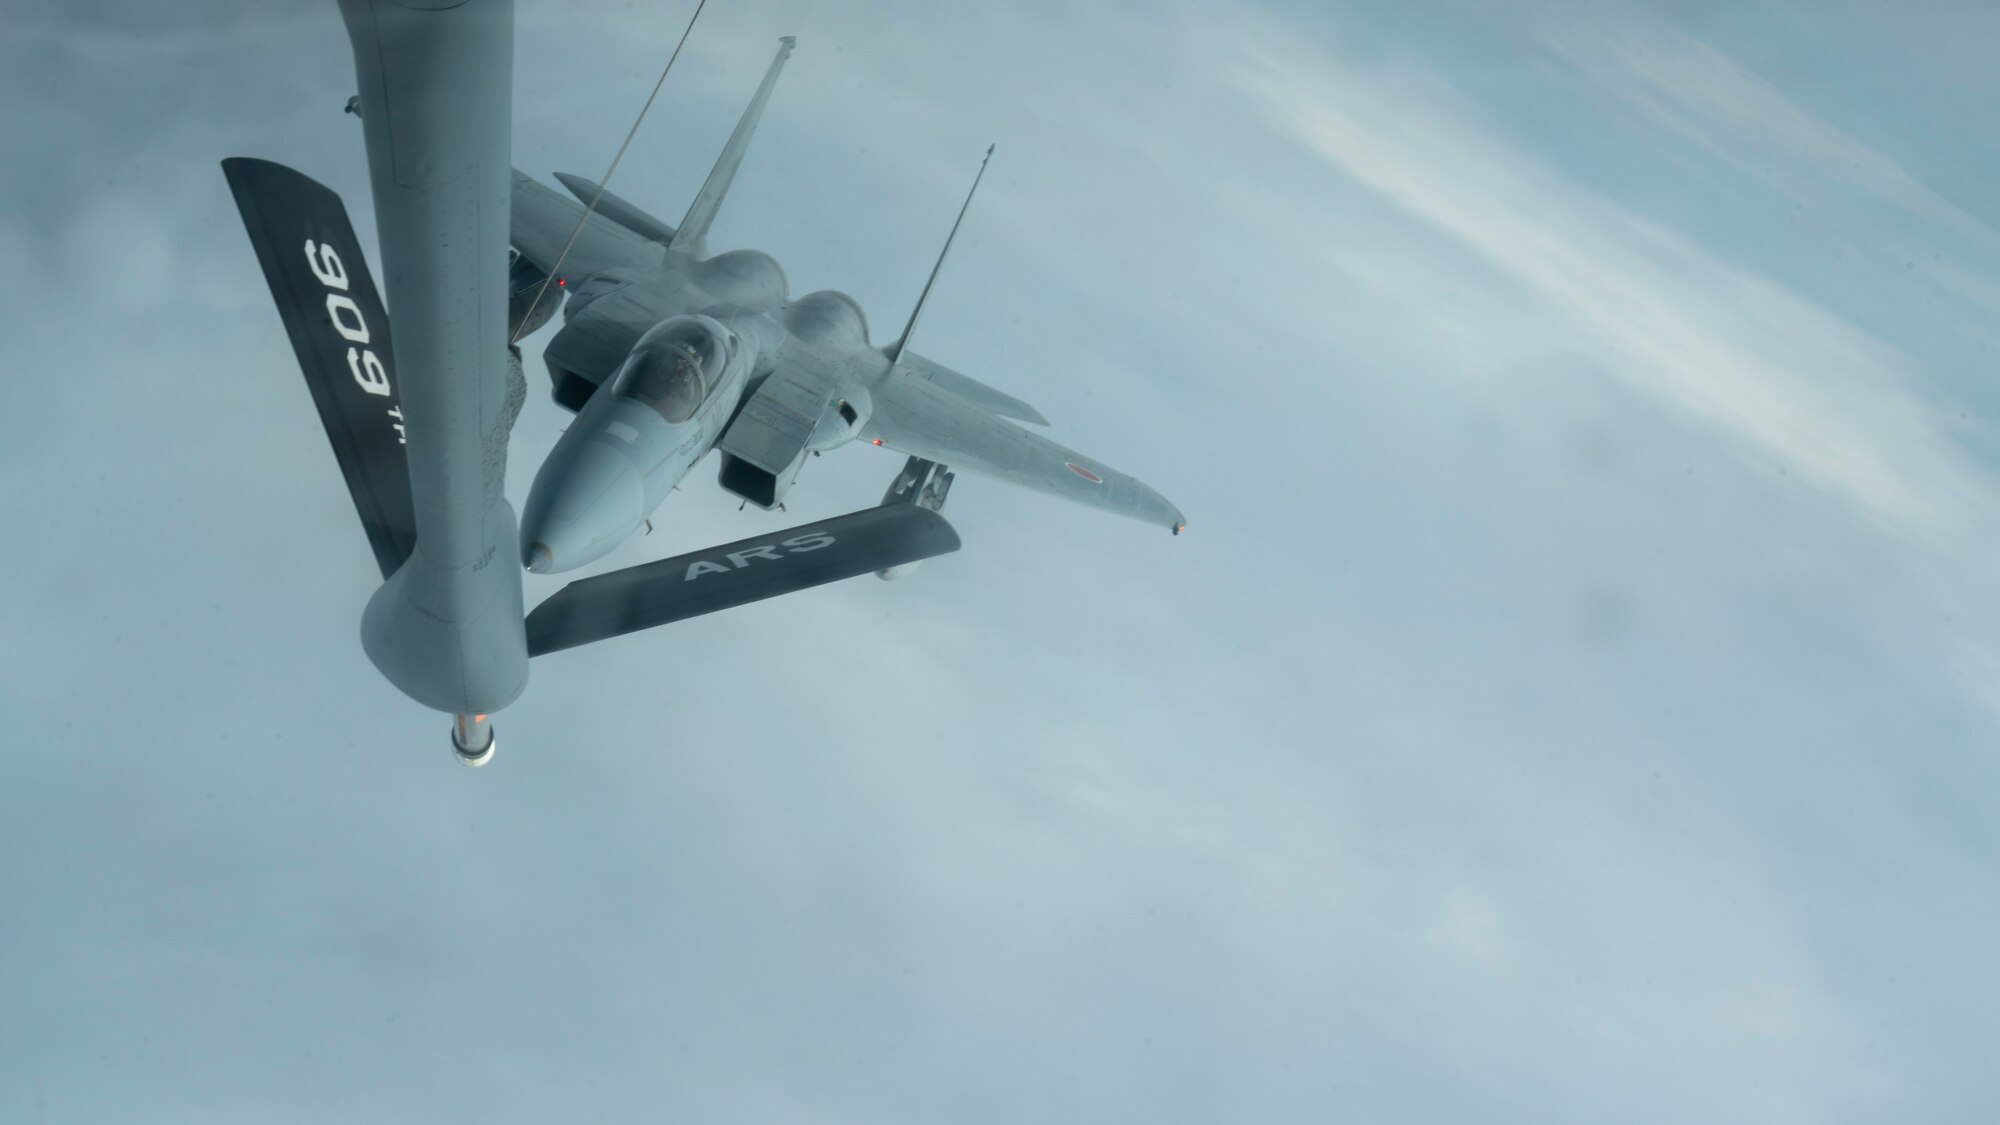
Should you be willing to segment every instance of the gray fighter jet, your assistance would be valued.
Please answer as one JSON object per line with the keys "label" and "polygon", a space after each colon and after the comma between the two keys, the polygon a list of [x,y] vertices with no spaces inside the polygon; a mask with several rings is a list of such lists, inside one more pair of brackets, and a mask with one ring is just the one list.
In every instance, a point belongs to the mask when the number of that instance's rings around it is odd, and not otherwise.
{"label": "gray fighter jet", "polygon": [[[496,744],[488,717],[524,691],[531,657],[870,572],[890,577],[960,544],[938,511],[951,481],[947,461],[1181,529],[1179,513],[1144,486],[1001,420],[1043,421],[1027,406],[905,350],[908,333],[887,349],[870,348],[859,308],[831,291],[789,301],[777,263],[754,251],[708,256],[703,241],[790,45],[788,41],[685,221],[671,229],[588,183],[564,181],[596,199],[589,212],[510,168],[513,0],[340,0],[361,90],[346,106],[362,118],[385,280],[386,304],[338,195],[294,170],[259,159],[232,157],[222,164],[384,581],[362,612],[362,647],[386,679],[414,700],[453,715],[452,746],[467,765],[487,762]],[[519,558],[537,569],[560,570],[601,554],[631,530],[711,446],[723,449],[723,485],[766,507],[777,505],[807,453],[861,437],[912,454],[883,505],[570,583],[525,615]],[[514,340],[546,323],[568,293],[567,323],[547,349],[556,402],[583,413],[540,474],[520,533],[503,492],[508,437],[526,393]]]}
{"label": "gray fighter jet", "polygon": [[[1186,523],[1174,505],[1144,483],[1010,422],[1048,423],[1033,407],[908,349],[910,337],[939,273],[935,267],[903,332],[887,346],[871,345],[865,316],[853,298],[830,289],[791,299],[779,263],[754,249],[707,255],[706,238],[794,42],[786,38],[709,176],[679,226],[669,226],[586,179],[557,174],[570,193],[594,207],[578,232],[586,208],[515,171],[511,236],[517,318],[529,332],[546,323],[555,303],[545,295],[568,293],[563,326],[544,351],[556,403],[579,413],[537,474],[521,524],[522,563],[536,572],[562,572],[599,559],[635,532],[710,448],[720,451],[719,482],[725,490],[765,509],[778,506],[809,456],[857,440],[910,455],[882,501],[941,510],[957,467],[1179,531]],[[884,570],[884,578],[906,573],[912,565]]]}

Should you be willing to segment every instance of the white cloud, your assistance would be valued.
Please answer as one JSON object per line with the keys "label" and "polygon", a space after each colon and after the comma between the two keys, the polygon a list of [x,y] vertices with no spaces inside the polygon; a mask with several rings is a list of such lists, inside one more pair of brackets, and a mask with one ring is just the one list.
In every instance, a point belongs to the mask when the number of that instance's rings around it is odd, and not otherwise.
{"label": "white cloud", "polygon": [[[117,56],[149,88],[193,72],[220,109],[177,115],[135,151],[104,126],[48,129],[24,164],[116,151],[144,168],[185,284],[173,305],[142,285],[65,303],[134,228],[126,188],[62,192],[46,219],[18,207],[0,246],[67,245],[75,279],[19,282],[21,394],[0,453],[23,481],[1,632],[12,646],[0,866],[14,909],[0,939],[4,1002],[0,1117],[30,1115],[38,1081],[70,1116],[212,1119],[223,1098],[244,1116],[749,1117],[759,1120],[1115,1119],[1941,1120],[1987,1045],[1985,791],[1958,755],[1873,742],[1976,742],[1919,684],[1928,652],[1889,631],[1928,605],[1898,544],[1754,469],[1658,482],[1689,449],[1774,449],[1767,416],[1860,443],[1827,490],[1901,511],[1909,489],[1941,478],[1973,491],[1938,501],[1940,526],[1977,509],[1982,478],[1946,445],[1942,468],[1904,455],[1933,431],[1908,397],[1912,360],[1491,142],[1470,148],[1472,107],[1422,83],[1256,110],[1359,136],[1355,184],[1260,129],[1218,74],[1208,25],[1046,30],[736,7],[662,104],[618,190],[674,218],[768,59],[768,32],[799,31],[803,45],[731,205],[747,244],[778,250],[798,289],[851,285],[891,325],[907,307],[964,184],[949,133],[908,139],[889,168],[856,149],[909,119],[1003,125],[1050,106],[1010,149],[931,338],[969,369],[1039,402],[1069,439],[1171,487],[1201,517],[1180,542],[966,477],[952,506],[967,548],[895,587],[865,579],[538,661],[495,768],[469,775],[448,758],[440,718],[396,696],[352,641],[372,579],[348,505],[213,161],[223,151],[270,153],[332,178],[368,224],[339,29],[298,59],[239,42],[214,57]],[[517,105],[524,166],[595,172],[637,100],[658,58],[603,53],[673,29],[607,2],[523,32],[547,73],[588,77]],[[901,458],[860,450],[814,462],[788,515],[740,512],[703,471],[617,566],[868,502]],[[563,423],[539,384],[515,438],[515,492]],[[1749,384],[1679,388],[1681,347]],[[102,82],[80,121],[121,121],[130,83]],[[1623,470],[1571,472],[1565,439],[1601,419],[1590,461]],[[1582,359],[1613,363],[1625,382],[1565,383]],[[1928,799],[1957,781],[1957,837]],[[601,113],[552,113],[593,90]]]}
{"label": "white cloud", "polygon": [[1646,395],[1729,433],[1778,467],[1845,499],[1890,529],[1925,536],[1949,535],[1992,505],[1990,483],[1952,442],[1937,413],[1915,393],[1919,366],[1909,355],[1829,313],[1781,284],[1736,265],[1580,184],[1535,157],[1495,139],[1470,100],[1414,71],[1385,65],[1362,70],[1273,41],[1250,43],[1238,77],[1278,126],[1338,170],[1452,236],[1539,296],[1548,309],[1549,354],[1583,356]]}
{"label": "white cloud", "polygon": [[[1698,145],[1705,152],[1781,188],[1827,237],[1865,250],[1886,268],[1910,268],[1912,281],[1934,288],[1982,313],[2000,312],[2000,287],[1991,266],[2000,259],[2000,233],[1937,192],[1897,160],[1809,110],[1774,84],[1718,49],[1671,25],[1632,12],[1614,19],[1555,24],[1541,30],[1543,44],[1592,83],[1592,90],[1633,108],[1650,121]],[[1983,318],[1961,326],[1988,347],[2000,341]]]}
{"label": "white cloud", "polygon": [[1636,20],[1628,12],[1617,21],[1556,24],[1542,31],[1542,42],[1607,92],[1643,110],[1652,120],[1704,145],[1714,155],[1742,164],[1754,156],[1762,168],[1790,160],[1892,204],[1989,249],[2000,248],[2000,235],[1925,184],[1894,159],[1805,108],[1772,83],[1705,42],[1658,20]]}

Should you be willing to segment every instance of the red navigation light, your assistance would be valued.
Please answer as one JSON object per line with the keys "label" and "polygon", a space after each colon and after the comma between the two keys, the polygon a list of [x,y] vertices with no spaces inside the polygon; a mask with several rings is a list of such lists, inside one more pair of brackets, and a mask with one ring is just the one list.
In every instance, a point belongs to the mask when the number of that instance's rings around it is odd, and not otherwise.
{"label": "red navigation light", "polygon": [[558,287],[562,287],[566,286],[566,278],[558,278],[556,282]]}
{"label": "red navigation light", "polygon": [[883,445],[883,440],[878,438],[876,439],[872,439],[872,445],[879,447]]}

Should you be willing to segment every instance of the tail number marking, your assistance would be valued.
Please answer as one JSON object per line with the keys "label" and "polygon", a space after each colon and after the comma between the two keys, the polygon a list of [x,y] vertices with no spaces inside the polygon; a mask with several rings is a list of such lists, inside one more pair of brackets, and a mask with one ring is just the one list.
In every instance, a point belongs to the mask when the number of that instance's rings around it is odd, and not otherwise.
{"label": "tail number marking", "polygon": [[[387,397],[392,391],[385,366],[369,346],[372,334],[358,305],[348,293],[349,278],[343,262],[333,247],[307,239],[304,246],[308,266],[317,280],[327,287],[326,306],[328,318],[341,337],[350,342],[345,358],[355,382],[368,394]],[[400,443],[406,443],[400,408],[392,407],[388,412]]]}

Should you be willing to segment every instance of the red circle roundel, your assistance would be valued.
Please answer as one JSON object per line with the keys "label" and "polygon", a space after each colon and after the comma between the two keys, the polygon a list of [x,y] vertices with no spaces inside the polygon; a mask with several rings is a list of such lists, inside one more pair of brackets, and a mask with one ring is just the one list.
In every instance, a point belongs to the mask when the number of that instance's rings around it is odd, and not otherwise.
{"label": "red circle roundel", "polygon": [[1066,467],[1070,470],[1091,483],[1098,484],[1103,483],[1103,479],[1097,474],[1085,467],[1072,462],[1066,462]]}

